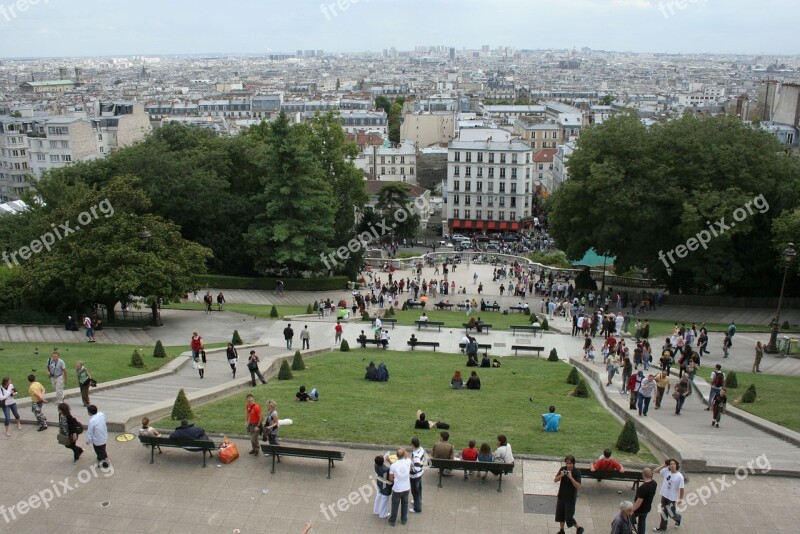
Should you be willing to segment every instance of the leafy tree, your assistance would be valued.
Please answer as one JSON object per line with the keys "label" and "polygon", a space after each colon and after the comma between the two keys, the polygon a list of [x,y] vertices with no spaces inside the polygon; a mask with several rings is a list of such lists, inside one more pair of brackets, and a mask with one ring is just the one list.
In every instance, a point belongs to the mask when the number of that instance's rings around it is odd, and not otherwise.
{"label": "leafy tree", "polygon": [[343,339],[340,345],[340,351],[343,352],[349,352],[350,350],[349,343],[347,342],[348,341]]}
{"label": "leafy tree", "polygon": [[725,376],[725,387],[731,389],[738,389],[738,379],[735,371],[729,371]]}
{"label": "leafy tree", "polygon": [[[618,272],[633,266],[643,267],[674,292],[697,292],[719,287],[737,295],[776,294],[780,281],[774,275],[779,247],[770,237],[781,228],[790,233],[790,218],[781,214],[800,205],[800,160],[788,156],[782,146],[771,136],[742,124],[734,117],[701,118],[689,116],[656,124],[648,130],[634,113],[622,113],[601,124],[586,128],[569,162],[570,178],[549,200],[551,233],[569,258],[580,258],[590,247],[614,255]],[[716,236],[710,233],[709,226],[722,219],[727,227]],[[700,246],[696,236],[708,233],[707,248]],[[766,210],[753,203],[762,194]],[[740,214],[748,202],[752,213]],[[614,194],[611,203],[597,201]],[[697,250],[679,249],[683,257],[677,256],[679,245]],[[738,208],[739,216],[734,225],[730,225]]]}
{"label": "leafy tree", "polygon": [[558,353],[557,355],[557,351],[554,347],[550,352],[549,354],[548,361],[553,362],[558,362],[559,360]]}
{"label": "leafy tree", "polygon": [[400,143],[400,136],[402,117],[402,112],[403,106],[401,102],[396,101],[391,107],[388,116],[388,122],[389,138],[391,142],[398,144]]}
{"label": "leafy tree", "polygon": [[[195,274],[205,272],[205,263],[212,253],[206,248],[183,239],[176,225],[149,213],[150,203],[136,178],[122,176],[41,217],[41,232],[45,233],[68,221],[72,232],[65,230],[49,251],[33,255],[25,264],[22,277],[26,291],[51,307],[57,309],[82,309],[85,304],[100,303],[106,306],[109,322],[115,322],[114,305],[132,295],[140,295],[150,303],[162,297],[177,300],[193,282]],[[145,240],[142,236],[145,228],[150,237]]]}
{"label": "leafy tree", "polygon": [[420,216],[414,208],[409,194],[410,190],[408,184],[397,182],[389,182],[381,187],[375,209],[383,215],[384,224],[392,228],[393,235],[397,238],[411,238],[415,236],[420,224]]}
{"label": "leafy tree", "polygon": [[263,210],[249,228],[245,238],[258,271],[265,274],[283,273],[295,275],[308,270],[315,270],[321,266],[320,256],[333,236],[334,208],[332,201],[332,186],[327,181],[314,150],[316,146],[308,125],[290,125],[284,113],[276,121],[269,125],[268,144],[264,149],[265,173],[262,180],[263,192],[257,198]]}
{"label": "leafy tree", "polygon": [[270,312],[270,317],[273,318],[277,318],[279,317],[279,313],[275,305],[272,305]]}

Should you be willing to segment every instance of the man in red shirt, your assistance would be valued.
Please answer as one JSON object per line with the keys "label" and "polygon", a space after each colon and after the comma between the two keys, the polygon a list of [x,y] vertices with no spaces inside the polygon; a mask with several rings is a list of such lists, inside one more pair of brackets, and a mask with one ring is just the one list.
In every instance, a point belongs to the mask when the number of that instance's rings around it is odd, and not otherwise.
{"label": "man in red shirt", "polygon": [[335,326],[335,343],[341,343],[342,338],[343,328],[340,321],[338,319],[337,322]]}
{"label": "man in red shirt", "polygon": [[591,471],[608,471],[606,470],[615,471],[624,472],[623,466],[617,461],[611,458],[612,453],[610,449],[605,449],[602,457],[595,462],[591,467]]}
{"label": "man in red shirt", "polygon": [[262,420],[262,412],[260,406],[254,401],[254,397],[251,395],[247,395],[246,414],[246,422],[247,430],[250,436],[252,450],[248,454],[258,455],[259,451],[259,445],[258,443]]}

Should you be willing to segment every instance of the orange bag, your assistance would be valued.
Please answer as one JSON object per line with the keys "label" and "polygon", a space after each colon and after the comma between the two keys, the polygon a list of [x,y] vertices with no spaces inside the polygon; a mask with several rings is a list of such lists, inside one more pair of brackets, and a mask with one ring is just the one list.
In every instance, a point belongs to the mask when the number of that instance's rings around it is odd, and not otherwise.
{"label": "orange bag", "polygon": [[228,438],[224,438],[222,443],[220,447],[218,455],[220,460],[223,464],[228,464],[239,458],[239,454],[237,445],[229,440]]}

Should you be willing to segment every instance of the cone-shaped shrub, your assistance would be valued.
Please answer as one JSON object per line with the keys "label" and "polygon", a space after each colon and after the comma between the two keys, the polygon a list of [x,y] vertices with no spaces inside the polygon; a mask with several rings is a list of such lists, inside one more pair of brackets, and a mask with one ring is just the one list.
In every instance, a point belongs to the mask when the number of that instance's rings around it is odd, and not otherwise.
{"label": "cone-shaped shrub", "polygon": [[313,306],[313,313],[314,313],[318,312],[319,308],[319,304],[318,301],[315,300],[313,303],[312,308]]}
{"label": "cone-shaped shrub", "polygon": [[616,446],[617,449],[621,451],[634,454],[638,453],[640,447],[638,437],[635,426],[632,421],[627,421],[624,426],[619,436]]}
{"label": "cone-shaped shrub", "polygon": [[363,311],[361,319],[364,321],[371,321],[371,319],[369,314],[367,311]]}
{"label": "cone-shaped shrub", "polygon": [[580,379],[573,392],[573,396],[580,398],[589,398],[589,389],[584,379]]}
{"label": "cone-shaped shrub", "polygon": [[243,342],[238,332],[238,330],[235,330],[232,336],[232,340],[231,342],[235,345],[241,345],[244,343]]}
{"label": "cone-shaped shrub", "polygon": [[314,312],[314,311],[311,304],[307,305],[306,314],[313,314]]}
{"label": "cone-shaped shrub", "polygon": [[340,351],[342,352],[346,352],[350,351],[350,348],[348,343],[347,340],[342,340],[340,347]]}
{"label": "cone-shaped shrub", "polygon": [[548,360],[552,362],[556,362],[560,360],[558,356],[557,351],[554,347],[550,352],[549,355]]}
{"label": "cone-shaped shrub", "polygon": [[547,319],[545,318],[544,318],[541,323],[541,326],[542,330],[549,330],[549,324]]}
{"label": "cone-shaped shrub", "polygon": [[140,353],[138,349],[135,349],[132,355],[130,366],[137,368],[141,368],[145,367],[145,364]]}
{"label": "cone-shaped shrub", "polygon": [[164,358],[166,357],[166,353],[162,343],[161,340],[158,340],[155,346],[154,350],[153,357],[158,358]]}
{"label": "cone-shaped shrub", "polygon": [[757,397],[756,389],[754,384],[751,384],[747,389],[742,397],[741,401],[744,403],[753,403],[756,401]]}
{"label": "cone-shaped shrub", "polygon": [[305,369],[305,365],[300,351],[298,349],[295,353],[291,368],[294,371],[301,371]]}
{"label": "cone-shaped shrub", "polygon": [[725,383],[726,388],[734,389],[738,389],[738,380],[735,371],[729,371],[726,376]]}
{"label": "cone-shaped shrub", "polygon": [[580,376],[578,371],[576,367],[572,367],[571,371],[570,372],[566,381],[567,384],[577,385],[578,384],[580,380]]}
{"label": "cone-shaped shrub", "polygon": [[171,419],[176,420],[189,419],[194,417],[190,404],[186,395],[184,389],[180,389],[174,403],[171,415]]}
{"label": "cone-shaped shrub", "polygon": [[270,317],[273,318],[278,318],[279,316],[279,314],[277,308],[273,305],[270,312]]}
{"label": "cone-shaped shrub", "polygon": [[393,307],[390,307],[385,315],[394,317],[395,315],[395,311]]}
{"label": "cone-shaped shrub", "polygon": [[278,374],[278,380],[289,380],[293,379],[293,377],[288,360],[283,360]]}

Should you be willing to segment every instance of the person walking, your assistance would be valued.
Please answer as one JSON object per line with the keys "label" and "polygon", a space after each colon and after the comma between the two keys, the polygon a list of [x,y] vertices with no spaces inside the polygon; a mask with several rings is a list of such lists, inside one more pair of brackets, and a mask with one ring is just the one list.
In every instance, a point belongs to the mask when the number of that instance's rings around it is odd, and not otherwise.
{"label": "person walking", "polygon": [[264,429],[264,434],[270,445],[280,445],[277,439],[279,431],[279,421],[276,402],[273,400],[268,400],[267,410],[268,414]]}
{"label": "person walking", "polygon": [[204,379],[204,374],[206,363],[206,354],[205,350],[201,350],[199,354],[199,358],[196,363],[196,367],[198,371],[200,379]]}
{"label": "person walking", "polygon": [[654,375],[650,373],[642,382],[639,387],[637,404],[638,408],[638,412],[640,416],[647,416],[652,397],[657,387]]}
{"label": "person walking", "polygon": [[291,324],[290,322],[283,331],[284,337],[286,342],[286,346],[287,350],[292,350],[292,345],[294,333],[293,329],[291,328]]}
{"label": "person walking", "polygon": [[755,358],[752,369],[752,373],[760,373],[760,364],[763,356],[764,350],[762,343],[758,340],[755,350]]}
{"label": "person walking", "polygon": [[220,292],[217,296],[216,298],[218,307],[218,311],[222,311],[225,303],[225,298],[222,292]]}
{"label": "person walking", "polygon": [[59,423],[59,442],[67,448],[72,450],[74,463],[77,463],[84,450],[77,445],[78,435],[78,431],[80,424],[72,415],[70,408],[65,402],[58,405]]}
{"label": "person walking", "polygon": [[230,367],[232,371],[232,378],[235,378],[238,360],[238,352],[233,343],[229,341],[226,351],[226,357]]}
{"label": "person walking", "polygon": [[204,297],[204,303],[206,307],[205,312],[205,313],[209,315],[213,313],[212,307],[213,305],[213,298],[209,290],[206,294]]}
{"label": "person walking", "polygon": [[339,345],[340,343],[341,345],[342,338],[343,328],[341,324],[341,321],[337,319],[337,321],[335,327],[335,344]]}
{"label": "person walking", "polygon": [[560,529],[557,534],[566,534],[564,529],[565,523],[568,528],[576,527],[576,534],[583,534],[584,528],[579,525],[574,518],[576,503],[578,495],[577,493],[581,486],[581,474],[575,467],[575,457],[572,455],[567,455],[564,460],[565,466],[561,467],[554,478],[554,482],[559,483],[556,506],[555,521],[560,524]]}
{"label": "person walking", "polygon": [[412,449],[410,455],[410,460],[411,464],[410,471],[410,489],[413,500],[413,507],[410,508],[410,512],[417,513],[422,513],[422,479],[428,460],[425,450],[421,447],[418,437],[413,437],[411,441]]}
{"label": "person walking", "polygon": [[653,470],[662,476],[661,497],[661,502],[660,525],[653,530],[658,531],[666,531],[669,517],[673,519],[676,527],[680,527],[682,518],[680,514],[676,512],[676,505],[680,506],[683,500],[685,489],[685,483],[683,475],[679,471],[679,464],[677,460],[673,459],[668,459],[665,463]]}
{"label": "person walking", "polygon": [[732,346],[730,335],[726,333],[723,339],[722,346],[723,356],[724,358],[728,358],[729,352],[729,350]]}
{"label": "person walking", "polygon": [[204,349],[204,342],[202,336],[200,336],[198,332],[194,330],[190,343],[190,349],[191,347],[193,361],[197,362],[200,351]]}
{"label": "person walking", "polygon": [[302,350],[306,350],[310,349],[310,332],[307,325],[305,325],[300,335],[301,340],[302,344]]}
{"label": "person walking", "polygon": [[106,419],[104,413],[99,411],[95,405],[90,404],[87,408],[88,413],[90,416],[87,432],[87,443],[92,445],[96,455],[98,463],[104,469],[109,467],[108,457],[106,449],[108,434]]}
{"label": "person walking", "polygon": [[64,403],[64,388],[66,384],[66,366],[64,362],[57,351],[54,350],[48,363],[48,370],[51,382],[56,393],[57,402]]}
{"label": "person walking", "polygon": [[21,419],[18,410],[17,403],[15,398],[18,392],[11,382],[10,377],[3,377],[2,382],[0,385],[0,402],[2,402],[2,407],[4,418],[5,433],[7,437],[11,435],[9,431],[11,412],[14,415],[16,423],[17,429],[21,431]]}
{"label": "person walking", "polygon": [[662,371],[656,378],[656,385],[657,389],[656,394],[655,409],[660,409],[662,400],[664,395],[665,391],[668,393],[671,387],[670,384],[670,377],[668,371]]}
{"label": "person walking", "polygon": [[634,527],[632,523],[633,508],[634,504],[629,501],[622,501],[620,504],[620,511],[619,513],[612,522],[611,534],[630,534],[634,532]]}
{"label": "person walking", "polygon": [[249,394],[246,397],[246,425],[247,431],[250,437],[251,447],[249,454],[255,455],[259,455],[259,437],[262,427],[263,418],[261,408],[255,401],[253,395]]}
{"label": "person walking", "polygon": [[91,374],[82,361],[79,360],[76,364],[77,381],[79,385],[83,406],[84,408],[90,404],[89,393],[92,378]]}
{"label": "person walking", "polygon": [[691,394],[691,386],[689,382],[688,377],[683,377],[678,383],[674,389],[673,393],[673,397],[676,401],[675,415],[681,415],[681,411],[684,403],[687,396]]}
{"label": "person walking", "polygon": [[649,468],[642,469],[642,477],[643,481],[639,486],[635,494],[633,510],[633,518],[637,528],[637,534],[645,534],[647,516],[651,510],[653,501],[656,493],[658,485],[653,479],[653,471]]}
{"label": "person walking", "polygon": [[87,337],[89,343],[95,342],[95,336],[93,323],[91,319],[88,315],[84,314],[83,313],[82,322],[83,325],[86,330],[85,336]]}
{"label": "person walking", "polygon": [[726,389],[722,388],[719,393],[715,397],[713,402],[712,415],[712,427],[719,428],[719,423],[722,415],[725,411],[727,406],[727,400]]}
{"label": "person walking", "polygon": [[391,512],[388,522],[390,526],[395,526],[399,510],[400,516],[401,524],[405,525],[408,520],[408,500],[411,487],[410,479],[411,461],[407,458],[407,454],[404,448],[399,448],[396,453],[397,457],[397,461],[389,468],[389,481],[393,483],[392,489],[391,506]]}
{"label": "person walking", "polygon": [[715,397],[723,387],[725,382],[725,374],[721,370],[721,365],[716,363],[715,370],[711,372],[710,383],[711,388],[710,391],[706,411],[711,409]]}
{"label": "person walking", "polygon": [[736,328],[735,323],[736,322],[732,321],[731,322],[727,329],[727,332],[729,340],[729,346],[732,347],[732,341],[736,332]]}
{"label": "person walking", "polygon": [[390,468],[385,465],[387,460],[382,456],[376,456],[374,460],[375,479],[377,492],[372,513],[382,519],[386,519],[390,516],[388,507],[390,498],[392,491],[392,485],[388,480]]}
{"label": "person walking", "polygon": [[46,417],[43,413],[43,404],[49,402],[44,399],[45,387],[37,381],[35,375],[31,374],[28,375],[29,387],[29,391],[32,401],[31,409],[39,425],[38,431],[44,431],[48,426]]}
{"label": "person walking", "polygon": [[263,385],[267,383],[259,369],[259,365],[260,360],[256,354],[256,350],[251,350],[248,360],[247,367],[250,372],[251,382],[252,387],[256,387],[256,375]]}

